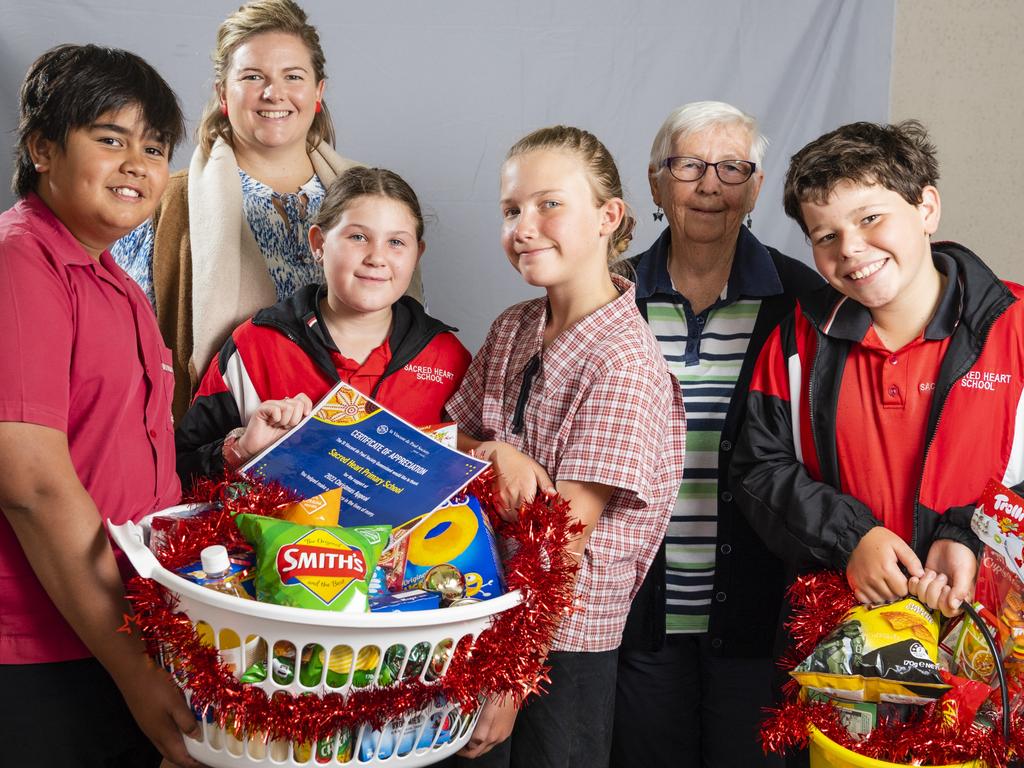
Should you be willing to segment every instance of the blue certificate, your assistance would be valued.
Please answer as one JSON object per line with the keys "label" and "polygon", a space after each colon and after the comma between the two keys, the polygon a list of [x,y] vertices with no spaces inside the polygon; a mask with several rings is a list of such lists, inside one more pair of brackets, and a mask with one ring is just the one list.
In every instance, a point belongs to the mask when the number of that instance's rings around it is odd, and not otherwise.
{"label": "blue certificate", "polygon": [[339,383],[315,407],[305,420],[245,465],[241,471],[247,476],[277,482],[306,499],[341,487],[339,526],[386,524],[396,526],[435,509],[484,470],[489,463],[446,447],[344,383]]}

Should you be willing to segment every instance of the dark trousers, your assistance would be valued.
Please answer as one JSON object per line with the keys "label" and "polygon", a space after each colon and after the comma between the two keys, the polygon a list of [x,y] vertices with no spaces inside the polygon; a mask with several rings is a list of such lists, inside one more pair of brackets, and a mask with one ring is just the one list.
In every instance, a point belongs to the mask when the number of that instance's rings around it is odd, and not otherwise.
{"label": "dark trousers", "polygon": [[615,699],[615,679],[618,650],[594,653],[550,652],[547,662],[551,669],[546,694],[529,698],[517,717],[512,736],[486,754],[473,760],[455,757],[441,764],[443,768],[607,768],[610,752]]}
{"label": "dark trousers", "polygon": [[137,726],[115,684],[99,662],[91,658],[65,662],[22,665],[0,665],[0,764],[25,768],[53,768],[57,766],[74,766],[78,768],[157,768],[162,757]]}
{"label": "dark trousers", "polygon": [[719,658],[711,655],[707,637],[703,634],[670,634],[662,650],[651,652],[619,649],[616,707],[611,767],[618,768],[749,768],[782,766],[783,762],[774,755],[765,756],[760,746],[759,727],[764,715],[761,708],[774,704],[773,686],[778,675],[772,659],[747,659]]}

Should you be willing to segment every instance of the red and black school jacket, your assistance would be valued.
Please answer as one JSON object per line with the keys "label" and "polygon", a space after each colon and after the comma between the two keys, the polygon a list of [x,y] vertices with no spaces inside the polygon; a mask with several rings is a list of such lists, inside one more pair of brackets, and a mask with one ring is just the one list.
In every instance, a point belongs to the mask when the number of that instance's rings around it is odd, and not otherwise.
{"label": "red and black school jacket", "polygon": [[[844,568],[852,551],[870,528],[880,524],[867,506],[851,495],[842,493],[836,439],[836,413],[845,362],[854,342],[834,328],[845,310],[864,310],[827,285],[807,298],[772,334],[758,361],[748,399],[748,413],[732,465],[733,487],[744,515],[769,547],[792,567],[819,566]],[[952,292],[959,305],[948,308],[953,326],[928,417],[924,454],[917,481],[910,544],[923,562],[933,540],[946,537],[978,550],[980,542],[970,529],[970,516],[987,481],[993,477],[1014,488],[1024,482],[1024,307],[1022,286],[1000,282],[977,256],[957,244],[943,243],[932,246],[936,266],[948,275],[955,271],[960,292]],[[884,467],[870,467],[880,482],[886,482]]]}
{"label": "red and black school jacket", "polygon": [[[190,487],[194,477],[214,477],[223,472],[222,442],[230,430],[245,425],[262,401],[290,397],[304,391],[316,404],[341,378],[330,354],[336,350],[319,314],[319,301],[326,287],[312,283],[272,307],[259,312],[234,330],[208,368],[193,402],[176,429],[177,470],[184,487]],[[472,357],[453,333],[457,330],[431,317],[414,298],[403,296],[393,306],[392,330],[388,340],[391,353],[390,363],[368,396],[417,426],[441,423],[444,405],[458,388]]]}

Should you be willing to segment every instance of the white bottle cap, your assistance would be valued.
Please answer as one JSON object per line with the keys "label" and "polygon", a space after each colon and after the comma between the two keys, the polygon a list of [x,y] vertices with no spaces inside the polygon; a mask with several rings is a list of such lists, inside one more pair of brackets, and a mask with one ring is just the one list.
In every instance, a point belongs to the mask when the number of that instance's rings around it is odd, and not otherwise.
{"label": "white bottle cap", "polygon": [[222,545],[212,545],[205,548],[201,551],[201,563],[203,571],[208,575],[213,574],[220,574],[226,572],[230,569],[230,560],[226,548]]}

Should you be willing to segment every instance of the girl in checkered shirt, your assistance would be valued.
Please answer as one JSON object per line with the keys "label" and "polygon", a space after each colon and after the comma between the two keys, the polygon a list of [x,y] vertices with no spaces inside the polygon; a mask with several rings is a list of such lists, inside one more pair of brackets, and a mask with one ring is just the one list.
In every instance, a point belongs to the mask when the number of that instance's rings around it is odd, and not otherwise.
{"label": "girl in checkered shirt", "polygon": [[545,288],[546,297],[517,304],[499,315],[446,411],[460,426],[459,446],[493,462],[505,515],[514,519],[521,504],[539,493],[559,493],[571,502],[572,514],[584,524],[584,532],[567,547],[581,561],[575,589],[577,608],[561,622],[548,655],[551,681],[545,695],[531,697],[519,711],[508,698],[488,702],[472,739],[458,758],[475,766],[606,766],[609,760],[617,651],[629,606],[662,539],[682,475],[685,432],[681,394],[646,323],[636,309],[633,285],[609,267],[626,249],[634,223],[623,200],[620,177],[610,153],[596,137],[581,129],[558,126],[534,131],[511,147],[501,172],[502,245],[511,264],[530,285]]}

